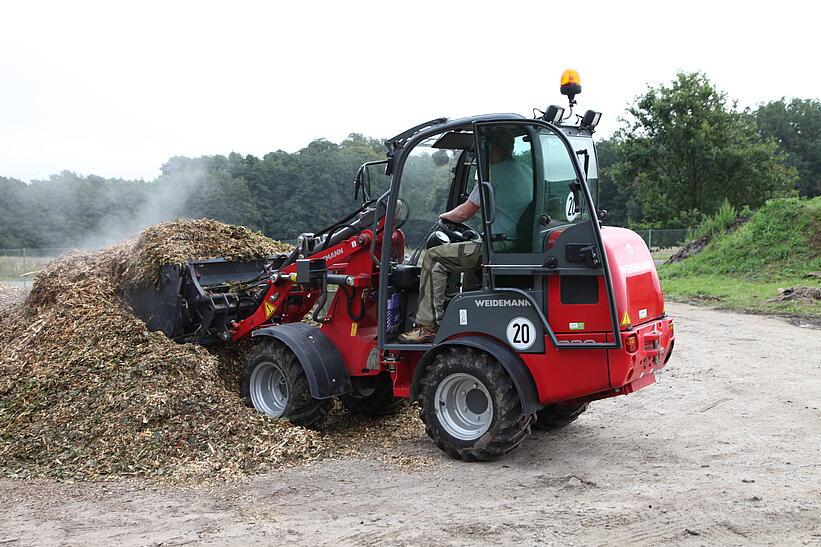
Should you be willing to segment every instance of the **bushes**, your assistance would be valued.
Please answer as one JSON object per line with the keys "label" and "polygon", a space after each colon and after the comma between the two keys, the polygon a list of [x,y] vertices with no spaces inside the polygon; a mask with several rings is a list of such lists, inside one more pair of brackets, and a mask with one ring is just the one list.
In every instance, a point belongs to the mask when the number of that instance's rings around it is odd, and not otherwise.
{"label": "bushes", "polygon": [[727,231],[736,224],[736,220],[749,218],[752,213],[748,207],[744,207],[740,213],[725,199],[723,203],[713,216],[704,215],[700,223],[696,226],[688,230],[687,238],[690,240],[697,239],[706,236],[710,239]]}
{"label": "bushes", "polygon": [[725,234],[726,226],[731,226],[736,214],[729,205],[723,206],[716,215],[704,220],[695,231],[705,234],[713,232],[716,236],[702,252],[681,262],[663,267],[661,271],[663,277],[670,278],[692,275],[729,274],[750,279],[768,280],[792,276],[801,276],[808,272],[821,270],[821,197],[812,199],[794,198],[783,198],[770,200],[755,213],[751,215],[748,222],[731,233]]}

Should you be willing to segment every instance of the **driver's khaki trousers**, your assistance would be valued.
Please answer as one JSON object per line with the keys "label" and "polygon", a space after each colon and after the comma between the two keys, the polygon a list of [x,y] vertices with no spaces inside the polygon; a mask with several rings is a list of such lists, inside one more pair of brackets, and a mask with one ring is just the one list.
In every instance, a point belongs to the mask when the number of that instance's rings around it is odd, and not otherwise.
{"label": "driver's khaki trousers", "polygon": [[416,324],[431,329],[436,329],[443,316],[444,301],[449,273],[464,272],[474,270],[481,265],[482,255],[480,242],[469,241],[465,242],[444,244],[430,249],[426,251],[421,265],[418,309],[416,317]]}

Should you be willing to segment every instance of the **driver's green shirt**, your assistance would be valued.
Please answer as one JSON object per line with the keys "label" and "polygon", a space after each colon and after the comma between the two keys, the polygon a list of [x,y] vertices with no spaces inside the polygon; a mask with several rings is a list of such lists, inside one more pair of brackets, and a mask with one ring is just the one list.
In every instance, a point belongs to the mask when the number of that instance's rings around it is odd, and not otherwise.
{"label": "driver's green shirt", "polygon": [[[531,168],[514,159],[508,159],[490,165],[490,183],[493,188],[496,210],[492,231],[494,235],[504,234],[510,240],[516,239],[517,226],[524,211],[533,199],[533,174]],[[479,207],[480,202],[479,187],[477,183],[467,199]]]}

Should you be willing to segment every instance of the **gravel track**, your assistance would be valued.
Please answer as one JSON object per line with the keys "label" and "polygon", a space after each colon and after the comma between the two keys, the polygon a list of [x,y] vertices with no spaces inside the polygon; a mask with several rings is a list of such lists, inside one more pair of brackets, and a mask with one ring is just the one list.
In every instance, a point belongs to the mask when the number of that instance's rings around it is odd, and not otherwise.
{"label": "gravel track", "polygon": [[424,437],[400,446],[396,463],[358,459],[328,461],[228,483],[179,486],[142,481],[67,484],[50,481],[0,481],[0,544],[248,544],[252,542],[303,544],[663,544],[821,544],[821,331],[793,326],[779,319],[715,311],[681,304],[667,305],[677,323],[678,347],[660,383],[629,396],[597,402],[577,422],[556,433],[535,432],[517,451],[500,461],[482,465],[449,461]]}

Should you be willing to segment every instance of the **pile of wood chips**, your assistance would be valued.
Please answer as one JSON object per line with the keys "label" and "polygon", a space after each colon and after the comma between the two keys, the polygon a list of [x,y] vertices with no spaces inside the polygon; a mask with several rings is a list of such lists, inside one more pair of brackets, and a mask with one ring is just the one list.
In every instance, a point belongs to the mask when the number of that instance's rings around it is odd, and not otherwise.
{"label": "pile of wood chips", "polygon": [[176,480],[219,478],[362,452],[390,460],[390,448],[424,434],[413,410],[376,422],[336,411],[326,432],[311,431],[269,418],[243,405],[238,385],[244,347],[225,348],[212,353],[200,346],[175,343],[161,333],[148,331],[145,324],[125,307],[119,296],[126,284],[155,281],[160,265],[195,259],[223,257],[241,259],[259,258],[287,250],[287,246],[242,228],[205,220],[182,220],[150,227],[135,239],[89,254],[73,254],[54,261],[39,274],[27,299],[0,314],[0,476],[98,479],[120,476],[171,477]]}

